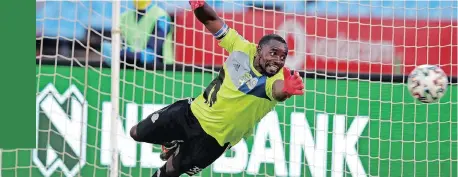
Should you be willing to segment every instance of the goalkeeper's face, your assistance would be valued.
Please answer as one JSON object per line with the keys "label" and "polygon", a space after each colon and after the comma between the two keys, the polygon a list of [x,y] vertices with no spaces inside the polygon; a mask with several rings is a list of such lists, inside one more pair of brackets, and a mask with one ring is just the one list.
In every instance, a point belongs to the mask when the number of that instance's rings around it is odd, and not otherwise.
{"label": "goalkeeper's face", "polygon": [[258,52],[260,62],[259,62],[264,74],[270,77],[278,73],[283,66],[284,66],[286,58],[288,53],[287,46],[286,44],[276,40],[271,40],[266,44],[261,47],[259,54]]}

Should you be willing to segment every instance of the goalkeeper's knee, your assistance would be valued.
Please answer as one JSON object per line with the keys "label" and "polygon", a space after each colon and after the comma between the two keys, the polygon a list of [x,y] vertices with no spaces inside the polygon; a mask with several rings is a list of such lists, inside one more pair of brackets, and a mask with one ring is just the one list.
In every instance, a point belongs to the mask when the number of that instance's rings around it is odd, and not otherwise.
{"label": "goalkeeper's knee", "polygon": [[137,125],[133,126],[130,130],[130,135],[135,141],[139,141],[139,139],[137,133]]}

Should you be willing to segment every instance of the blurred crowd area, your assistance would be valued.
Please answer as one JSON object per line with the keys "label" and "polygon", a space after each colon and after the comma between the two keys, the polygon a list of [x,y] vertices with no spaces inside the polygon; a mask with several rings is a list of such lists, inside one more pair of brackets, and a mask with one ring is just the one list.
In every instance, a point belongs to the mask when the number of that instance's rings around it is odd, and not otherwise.
{"label": "blurred crowd area", "polygon": [[[259,0],[231,1],[210,1],[205,1],[215,8],[222,17],[231,21],[233,26],[242,25],[239,29],[244,29],[251,26],[254,33],[243,31],[243,36],[252,42],[259,38],[256,31],[278,30],[284,21],[296,21],[303,26],[291,30],[296,32],[292,42],[295,46],[292,56],[300,56],[303,51],[307,56],[311,50],[316,55],[328,55],[332,58],[350,58],[349,54],[335,54],[321,53],[315,48],[310,50],[306,43],[302,46],[298,44],[297,36],[303,35],[306,42],[311,41],[310,36],[316,41],[321,36],[347,41],[372,41],[377,40],[382,42],[368,45],[380,45],[381,51],[386,51],[384,45],[396,45],[395,38],[408,34],[408,30],[435,29],[451,31],[441,31],[439,45],[456,47],[456,41],[450,40],[456,30],[458,1],[351,1],[263,1]],[[127,63],[142,64],[161,64],[188,63],[200,65],[218,65],[222,63],[218,57],[223,53],[211,46],[217,46],[215,42],[209,42],[201,44],[199,39],[205,31],[195,20],[190,11],[188,1],[121,1],[122,60]],[[79,60],[110,63],[110,59],[112,46],[111,42],[112,12],[113,3],[109,1],[73,1],[42,1],[36,2],[36,29],[37,59],[48,60]],[[365,61],[386,64],[382,56],[375,59],[365,59]],[[397,27],[408,28],[401,35],[396,32]],[[204,41],[213,39],[206,32],[203,36]],[[424,45],[436,45],[428,43],[427,44],[411,43],[413,47]],[[449,63],[456,59],[456,54],[450,54]],[[358,28],[357,37],[352,34],[352,28]],[[398,58],[402,60],[409,57],[402,53]],[[406,46],[410,38],[400,44]],[[319,31],[332,31],[323,35]],[[390,64],[395,63],[394,59],[388,59]],[[324,25],[320,25],[322,20],[326,20]],[[307,60],[302,55],[300,61]],[[271,25],[270,21],[279,21]],[[327,41],[327,46],[331,45],[331,41]],[[243,19],[238,24],[236,19]],[[369,47],[372,53],[376,50]],[[210,54],[201,50],[209,50]],[[297,61],[290,64],[297,65]],[[298,46],[306,49],[297,49]],[[366,40],[363,36],[369,36]]]}

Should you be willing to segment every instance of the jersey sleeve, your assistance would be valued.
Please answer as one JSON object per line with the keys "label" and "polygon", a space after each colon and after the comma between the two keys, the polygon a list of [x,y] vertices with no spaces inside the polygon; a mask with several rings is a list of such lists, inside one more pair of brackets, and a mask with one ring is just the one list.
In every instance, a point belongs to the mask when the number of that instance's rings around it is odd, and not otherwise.
{"label": "jersey sleeve", "polygon": [[239,35],[237,31],[231,28],[230,28],[228,33],[219,41],[219,46],[223,48],[228,52],[231,53],[234,51],[238,51],[243,52],[247,54],[251,53],[250,52],[249,50],[251,49],[250,45],[254,45],[248,41],[243,37],[240,35]]}
{"label": "jersey sleeve", "polygon": [[283,69],[281,69],[277,74],[272,77],[271,77],[267,79],[265,88],[266,94],[271,100],[275,100],[275,98],[273,96],[273,84],[274,84],[276,80],[284,80],[283,71]]}

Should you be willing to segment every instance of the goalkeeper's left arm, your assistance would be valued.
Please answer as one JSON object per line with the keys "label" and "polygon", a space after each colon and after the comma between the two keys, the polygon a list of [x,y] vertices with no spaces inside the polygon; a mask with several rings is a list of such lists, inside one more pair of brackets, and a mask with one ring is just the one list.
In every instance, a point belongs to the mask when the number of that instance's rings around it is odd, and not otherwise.
{"label": "goalkeeper's left arm", "polygon": [[189,2],[194,13],[196,18],[215,36],[218,40],[223,38],[226,33],[228,32],[228,28],[226,24],[224,22],[217,14],[212,7],[208,5],[205,1],[201,0],[190,0]]}

